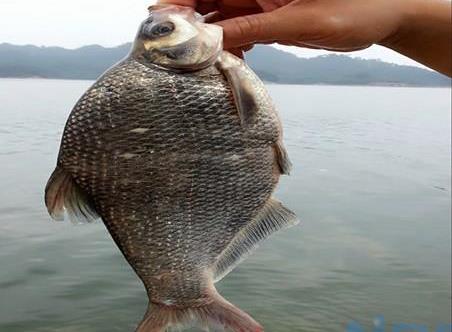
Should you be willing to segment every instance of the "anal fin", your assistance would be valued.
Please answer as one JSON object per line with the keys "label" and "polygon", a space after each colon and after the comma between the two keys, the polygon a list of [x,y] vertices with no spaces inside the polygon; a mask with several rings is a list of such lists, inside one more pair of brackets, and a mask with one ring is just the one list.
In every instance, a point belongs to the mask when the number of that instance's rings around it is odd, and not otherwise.
{"label": "anal fin", "polygon": [[214,268],[214,280],[219,281],[231,271],[258,246],[260,242],[266,239],[276,231],[296,225],[299,221],[294,213],[282,205],[282,203],[274,199],[270,199],[258,214],[255,219],[243,228],[233,239],[217,259]]}
{"label": "anal fin", "polygon": [[72,222],[91,222],[98,218],[99,216],[95,209],[94,204],[90,196],[83,191],[73,179],[70,174],[60,167],[58,165],[48,180],[45,190],[45,203],[49,213],[52,218],[60,221],[64,220],[65,211]]}

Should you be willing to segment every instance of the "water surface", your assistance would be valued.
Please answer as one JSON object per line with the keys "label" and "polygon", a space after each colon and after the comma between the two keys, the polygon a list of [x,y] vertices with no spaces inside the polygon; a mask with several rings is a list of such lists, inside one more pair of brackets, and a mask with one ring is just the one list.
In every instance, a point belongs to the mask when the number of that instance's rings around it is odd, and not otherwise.
{"label": "water surface", "polygon": [[[294,166],[293,175],[282,180],[276,195],[301,217],[302,225],[280,233],[268,240],[247,260],[218,284],[219,291],[229,300],[248,312],[271,332],[306,332],[345,331],[349,321],[355,321],[370,331],[378,316],[384,317],[387,332],[394,323],[402,322],[426,325],[431,332],[437,324],[450,322],[451,300],[451,231],[450,227],[451,199],[450,89],[305,86],[270,85],[269,89],[282,115],[287,146]],[[62,129],[71,107],[91,82],[83,81],[0,79],[0,86],[0,257],[0,332],[95,332],[132,331],[146,309],[146,297],[143,287],[115,246],[102,224],[80,225],[51,222],[43,204],[43,188],[55,164]]]}

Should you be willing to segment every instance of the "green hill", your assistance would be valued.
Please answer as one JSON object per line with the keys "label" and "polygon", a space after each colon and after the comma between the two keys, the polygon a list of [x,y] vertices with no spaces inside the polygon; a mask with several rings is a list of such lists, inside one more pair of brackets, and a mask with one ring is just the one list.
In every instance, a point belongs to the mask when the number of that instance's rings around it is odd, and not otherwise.
{"label": "green hill", "polygon": [[[367,60],[354,58],[344,55],[328,55],[307,59],[267,46],[256,46],[251,52],[247,53],[246,58],[249,64],[264,80],[272,82],[294,84],[323,84],[346,85],[395,85],[418,86],[450,86],[450,79],[437,73],[417,67],[396,65],[376,60]],[[22,78],[33,77],[68,79],[94,79],[116,62],[126,56],[130,48],[130,44],[125,44],[117,47],[107,48],[96,45],[82,47],[74,50],[55,47],[18,46],[4,43],[0,45],[0,77],[18,77]]]}

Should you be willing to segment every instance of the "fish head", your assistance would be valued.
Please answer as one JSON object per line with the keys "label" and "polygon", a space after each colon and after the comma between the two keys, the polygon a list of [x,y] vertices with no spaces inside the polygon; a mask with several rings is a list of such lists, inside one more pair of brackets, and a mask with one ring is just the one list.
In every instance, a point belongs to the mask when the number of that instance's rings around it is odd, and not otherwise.
{"label": "fish head", "polygon": [[132,56],[143,63],[150,63],[162,67],[169,70],[180,71],[196,71],[207,67],[213,64],[222,52],[222,28],[216,25],[204,23],[204,17],[196,12],[191,8],[173,5],[158,5],[149,7],[149,17],[142,22],[136,37],[132,51]]}

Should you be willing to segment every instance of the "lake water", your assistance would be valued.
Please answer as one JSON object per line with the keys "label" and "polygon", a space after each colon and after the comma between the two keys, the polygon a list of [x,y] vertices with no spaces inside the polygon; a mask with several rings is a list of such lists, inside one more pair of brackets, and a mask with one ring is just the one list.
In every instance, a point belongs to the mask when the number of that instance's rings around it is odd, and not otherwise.
{"label": "lake water", "polygon": [[[433,332],[439,324],[451,322],[451,149],[450,122],[451,118],[450,89],[305,86],[269,85],[270,90],[284,120],[285,139],[294,167],[293,174],[281,181],[277,196],[300,216],[303,225],[279,233],[266,242],[247,260],[218,284],[219,291],[229,300],[248,312],[265,326],[267,332],[325,332],[345,331],[370,332],[376,323],[376,332],[389,332],[396,323],[422,324]],[[75,225],[50,221],[43,203],[43,189],[56,160],[60,137],[67,116],[76,100],[91,83],[86,81],[28,80],[1,79],[0,84],[0,332],[93,332],[132,331],[145,311],[147,299],[142,285],[123,258],[102,224]]]}

